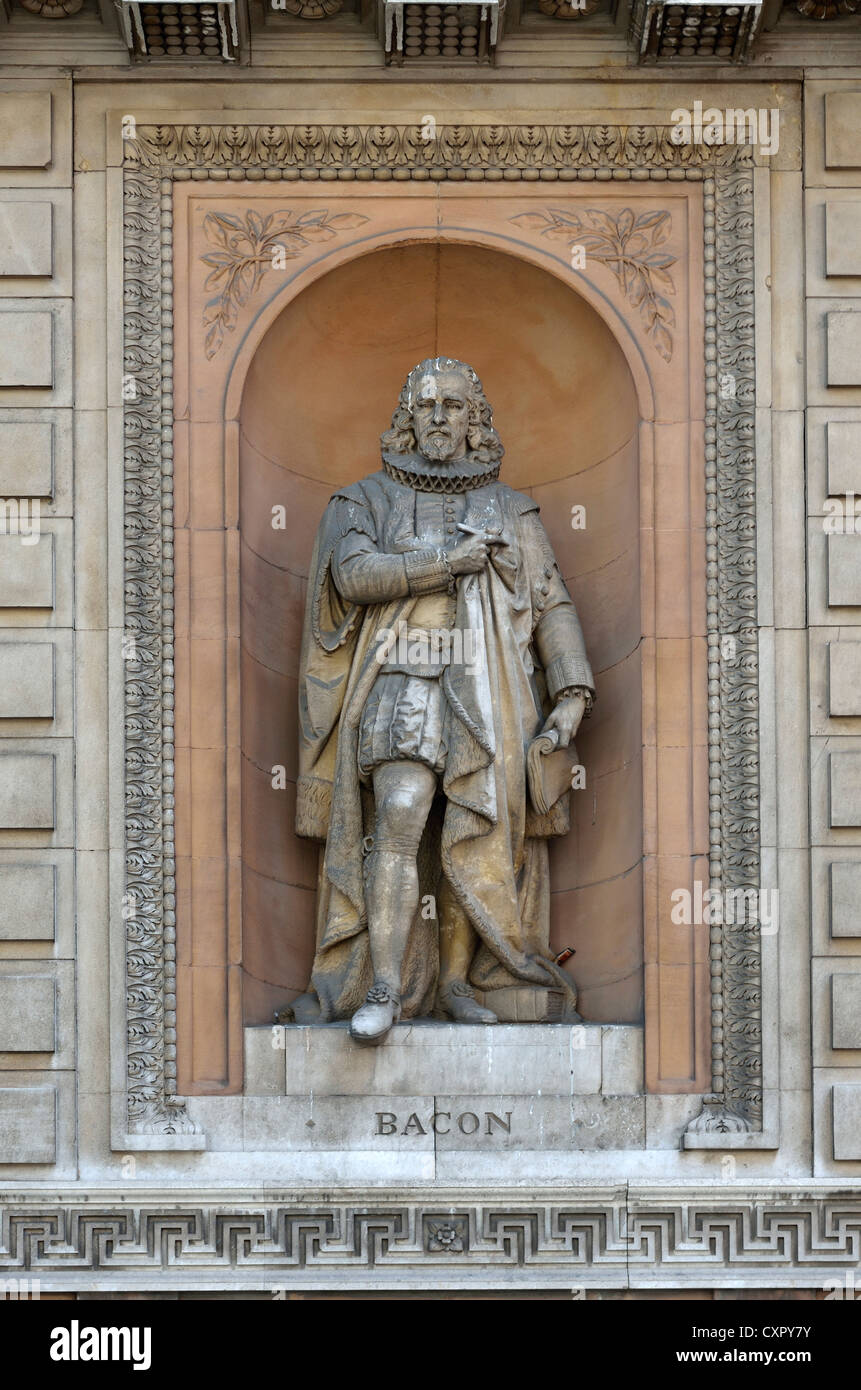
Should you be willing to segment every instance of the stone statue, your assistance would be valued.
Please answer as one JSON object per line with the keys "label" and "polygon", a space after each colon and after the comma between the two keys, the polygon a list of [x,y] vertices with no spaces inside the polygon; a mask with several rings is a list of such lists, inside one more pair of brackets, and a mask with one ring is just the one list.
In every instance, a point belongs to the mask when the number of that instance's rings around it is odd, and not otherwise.
{"label": "stone statue", "polygon": [[569,788],[541,815],[528,791],[527,751],[538,733],[566,749],[592,704],[594,684],[579,621],[534,502],[498,480],[503,450],[477,373],[463,362],[437,356],[410,371],[382,446],[382,469],[334,494],[320,524],[310,572],[300,672],[300,765],[296,825],[298,834],[325,841],[318,891],[317,945],[309,992],[278,1016],[302,1023],[351,1019],[350,1032],[358,1042],[379,1044],[397,1019],[438,1017],[468,1023],[578,1019],[574,983],[549,951],[549,878],[547,838],[569,829]]}

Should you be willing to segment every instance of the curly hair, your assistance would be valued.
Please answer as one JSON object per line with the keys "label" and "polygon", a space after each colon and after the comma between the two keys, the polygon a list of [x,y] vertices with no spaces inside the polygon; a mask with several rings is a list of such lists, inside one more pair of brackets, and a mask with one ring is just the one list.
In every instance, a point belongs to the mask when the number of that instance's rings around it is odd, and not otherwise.
{"label": "curly hair", "polygon": [[413,425],[412,410],[419,379],[431,372],[456,371],[466,378],[469,392],[469,423],[467,442],[473,459],[480,463],[491,464],[501,460],[504,450],[498,435],[492,424],[492,409],[485,395],[481,381],[473,368],[460,360],[439,356],[419,363],[410,371],[402,388],[390,428],[380,437],[383,450],[396,455],[407,455],[416,451],[417,446]]}

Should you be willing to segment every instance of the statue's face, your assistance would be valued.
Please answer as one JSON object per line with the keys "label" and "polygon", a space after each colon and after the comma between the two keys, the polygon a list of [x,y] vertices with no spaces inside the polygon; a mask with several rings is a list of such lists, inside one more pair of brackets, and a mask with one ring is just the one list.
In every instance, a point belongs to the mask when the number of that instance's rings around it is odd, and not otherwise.
{"label": "statue's face", "polygon": [[464,457],[467,451],[467,434],[469,426],[469,383],[459,371],[429,373],[420,380],[413,402],[413,424],[418,449],[428,460],[441,462]]}

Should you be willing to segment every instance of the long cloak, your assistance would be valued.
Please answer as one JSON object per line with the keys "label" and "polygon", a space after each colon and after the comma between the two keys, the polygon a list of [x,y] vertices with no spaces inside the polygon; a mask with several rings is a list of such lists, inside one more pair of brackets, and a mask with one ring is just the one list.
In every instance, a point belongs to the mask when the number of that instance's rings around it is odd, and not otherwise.
{"label": "long cloak", "polygon": [[[469,492],[467,518],[483,526],[494,516],[502,539],[483,573],[458,578],[455,628],[473,633],[477,661],[449,666],[441,680],[453,714],[443,787],[444,798],[437,862],[443,873],[436,896],[441,934],[463,913],[480,937],[469,978],[491,1008],[493,990],[529,985],[563,992],[573,1008],[573,985],[549,952],[549,879],[547,837],[569,829],[567,795],[542,818],[528,804],[525,750],[542,725],[548,704],[542,675],[535,662],[532,641],[553,556],[533,500],[497,481]],[[372,978],[362,865],[373,829],[373,797],[360,781],[357,750],[360,715],[379,670],[378,653],[383,637],[408,619],[416,598],[366,605],[347,603],[332,576],[337,542],[350,530],[361,530],[387,555],[414,547],[414,489],[380,472],[334,495],[320,524],[310,573],[300,675],[300,777],[297,796],[297,833],[327,841],[319,878],[316,952],[311,981],[324,1022],[350,1017],[363,1002]],[[434,1011],[438,967],[437,924],[418,908],[403,968],[402,1017],[422,1016]],[[422,891],[429,891],[429,857],[425,852]]]}

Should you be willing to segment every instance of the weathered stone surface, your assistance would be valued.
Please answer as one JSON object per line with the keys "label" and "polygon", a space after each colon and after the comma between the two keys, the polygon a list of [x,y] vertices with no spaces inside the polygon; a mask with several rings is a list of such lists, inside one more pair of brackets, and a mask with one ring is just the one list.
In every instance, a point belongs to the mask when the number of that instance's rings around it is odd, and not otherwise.
{"label": "weathered stone surface", "polygon": [[0,310],[0,387],[51,387],[54,381],[53,358],[53,319],[51,313],[43,310],[27,312]]}
{"label": "weathered stone surface", "polygon": [[861,421],[829,421],[827,425],[827,450],[828,492],[830,496],[838,496],[850,493],[861,495]]}
{"label": "weathered stone surface", "polygon": [[53,979],[45,974],[0,974],[0,1052],[52,1052],[55,1048],[55,987]]}
{"label": "weathered stone surface", "polygon": [[52,718],[54,713],[54,651],[51,642],[41,643],[9,643],[4,645],[0,667],[0,718],[20,719]]}
{"label": "weathered stone surface", "polygon": [[861,862],[835,861],[830,864],[830,929],[832,937],[861,937]]}
{"label": "weathered stone surface", "polygon": [[51,127],[51,94],[47,92],[0,92],[0,168],[45,168],[50,164],[52,152]]}
{"label": "weathered stone surface", "polygon": [[861,826],[861,753],[845,752],[847,753],[831,753],[829,761],[830,779],[830,823],[832,827],[846,827]]}
{"label": "weathered stone surface", "polygon": [[56,1087],[50,1086],[0,1086],[0,1154],[4,1163],[52,1163],[56,1157]]}
{"label": "weathered stone surface", "polygon": [[828,201],[825,206],[826,222],[826,272],[828,276],[861,275],[861,201],[841,201]]}
{"label": "weathered stone surface", "polygon": [[458,1091],[456,1095],[435,1094],[291,1096],[247,1097],[244,1102],[245,1149],[297,1152],[312,1149],[343,1152],[346,1156],[366,1151],[445,1152],[465,1149],[481,1153],[629,1149],[643,1148],[645,1136],[645,1098],[556,1095],[474,1095]]}
{"label": "weathered stone surface", "polygon": [[557,1151],[643,1147],[645,1136],[645,1106],[642,1094],[642,1029],[609,1025],[470,1025],[423,1023],[395,1025],[382,1046],[365,1048],[351,1040],[347,1025],[246,1029],[245,1147],[358,1151],[382,1147],[414,1149],[424,1142],[438,1153],[458,1150]]}
{"label": "weathered stone surface", "polygon": [[[642,1148],[645,1140],[645,1101],[643,1097],[581,1096],[577,1097],[543,1094],[532,1097],[498,1096],[487,1098],[460,1095],[436,1098],[437,1126],[436,1152],[464,1149],[486,1152],[495,1150],[541,1152]],[[450,1117],[442,1121],[446,1132],[440,1130],[440,1115]]]}
{"label": "weathered stone surface", "polygon": [[383,1046],[366,1048],[351,1040],[346,1024],[307,1028],[289,1025],[280,1030],[284,1050],[271,1048],[272,1028],[246,1028],[246,1093],[275,1094],[276,1073],[280,1072],[287,1095],[384,1094],[395,1096],[416,1094],[525,1095],[598,1095],[602,1088],[602,1054],[605,1059],[613,1095],[642,1090],[642,1029],[633,1026],[524,1024],[479,1026],[440,1023],[396,1024]]}
{"label": "weathered stone surface", "polygon": [[841,535],[827,536],[828,602],[830,607],[861,605],[861,536],[853,534]]}
{"label": "weathered stone surface", "polygon": [[247,1095],[285,1095],[285,1050],[273,1044],[273,1040],[280,1040],[280,1030],[269,1027],[259,1027],[244,1029],[244,1090]]}
{"label": "weathered stone surface", "polygon": [[832,386],[861,385],[861,312],[836,310],[827,314],[827,385]]}
{"label": "weathered stone surface", "polygon": [[832,1048],[837,1049],[861,1049],[861,974],[835,970],[832,976]]}
{"label": "weathered stone surface", "polygon": [[[246,1097],[243,1106],[246,1149],[297,1151],[316,1149],[352,1152],[406,1150],[412,1152],[433,1151],[435,1137],[428,1121],[434,1110],[434,1097],[414,1094],[398,1097],[397,1102],[389,1095],[330,1095],[326,1096]],[[417,1124],[409,1123],[413,1115],[422,1117]]]}
{"label": "weathered stone surface", "polygon": [[52,242],[52,204],[43,200],[36,202],[12,201],[0,203],[0,276],[42,277],[51,275],[53,267]]}
{"label": "weathered stone surface", "polygon": [[52,754],[0,753],[0,829],[51,829],[55,822],[55,760]]}
{"label": "weathered stone surface", "polygon": [[604,1095],[638,1095],[643,1092],[644,1082],[643,1033],[639,1028],[604,1025],[602,1032],[602,1073],[601,1090]]}
{"label": "weathered stone surface", "polygon": [[53,486],[52,471],[52,445],[53,427],[49,421],[20,422],[0,420],[0,497],[49,497]]}
{"label": "weathered stone surface", "polygon": [[702,1109],[702,1098],[697,1095],[646,1095],[646,1133],[645,1146],[647,1150],[679,1150],[681,1138],[690,1122],[700,1114]]}
{"label": "weathered stone surface", "polygon": [[861,1084],[845,1083],[836,1083],[832,1088],[833,1142],[833,1155],[836,1160],[861,1160]]}
{"label": "weathered stone surface", "polygon": [[604,1096],[594,1097],[575,1097],[571,1102],[574,1148],[606,1150],[610,1149],[633,1150],[644,1148],[646,1117],[644,1096]]}

